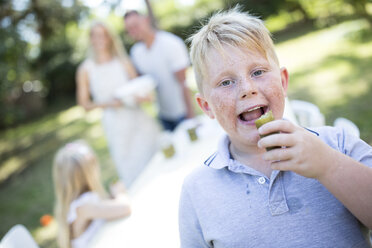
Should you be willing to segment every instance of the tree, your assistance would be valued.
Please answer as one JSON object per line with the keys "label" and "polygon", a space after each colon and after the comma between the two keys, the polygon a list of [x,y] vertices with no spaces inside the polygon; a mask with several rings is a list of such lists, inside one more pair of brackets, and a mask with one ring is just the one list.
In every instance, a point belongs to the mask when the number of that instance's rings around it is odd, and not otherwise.
{"label": "tree", "polygon": [[[8,75],[0,78],[0,103],[2,107],[0,113],[0,128],[12,125],[27,118],[31,114],[26,103],[26,107],[19,102],[32,93],[35,97],[46,96],[49,103],[59,94],[70,92],[74,89],[74,75],[76,66],[71,59],[73,44],[69,43],[66,37],[66,24],[75,23],[85,17],[87,9],[76,0],[67,1],[59,0],[50,1],[42,0],[14,1],[0,1],[0,67],[1,75]],[[37,94],[35,90],[45,89]]]}
{"label": "tree", "polygon": [[362,17],[366,19],[371,27],[372,27],[372,15],[367,11],[367,7],[368,3],[371,4],[372,4],[372,2],[368,0],[345,0],[348,2],[352,5],[357,15]]}

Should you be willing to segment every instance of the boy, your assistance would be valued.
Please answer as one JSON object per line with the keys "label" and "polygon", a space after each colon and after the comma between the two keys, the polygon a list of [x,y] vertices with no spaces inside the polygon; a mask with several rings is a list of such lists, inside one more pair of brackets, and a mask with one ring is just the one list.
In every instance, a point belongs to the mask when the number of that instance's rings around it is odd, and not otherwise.
{"label": "boy", "polygon": [[[215,118],[228,134],[220,142],[217,152],[205,161],[203,165],[185,179],[180,200],[179,224],[182,247],[224,247],[228,248],[269,247],[369,247],[359,227],[359,222],[372,229],[372,163],[372,148],[361,140],[335,128],[327,127],[309,130],[296,126],[282,118],[288,81],[288,72],[284,67],[280,68],[269,33],[261,21],[257,18],[234,9],[228,12],[216,14],[204,27],[191,38],[191,56],[200,93],[195,97],[203,112],[211,118]],[[275,120],[264,125],[257,131],[254,121],[270,110],[274,113]],[[282,146],[267,152],[266,147]],[[272,134],[267,136],[260,139],[260,135]]]}

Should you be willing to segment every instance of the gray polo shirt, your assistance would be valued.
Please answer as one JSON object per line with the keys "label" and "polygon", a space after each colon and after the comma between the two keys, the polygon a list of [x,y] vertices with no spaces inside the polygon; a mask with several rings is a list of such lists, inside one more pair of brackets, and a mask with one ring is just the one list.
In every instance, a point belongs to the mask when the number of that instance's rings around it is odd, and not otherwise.
{"label": "gray polo shirt", "polygon": [[[369,247],[364,239],[357,219],[321,184],[317,180],[303,177],[290,171],[273,171],[270,178],[255,170],[232,159],[228,147],[230,142],[227,136],[220,143],[217,152],[205,161],[205,165],[201,166],[194,171],[185,179],[180,199],[179,222],[181,244],[183,248],[219,247],[231,248],[306,247]],[[372,148],[360,139],[346,133],[342,130],[331,127],[321,127],[312,132],[330,146],[372,168]]]}

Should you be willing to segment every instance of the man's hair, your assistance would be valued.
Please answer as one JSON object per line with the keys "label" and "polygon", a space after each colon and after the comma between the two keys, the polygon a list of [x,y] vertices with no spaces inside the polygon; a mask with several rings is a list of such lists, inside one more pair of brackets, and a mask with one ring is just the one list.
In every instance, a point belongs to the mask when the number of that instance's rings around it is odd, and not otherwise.
{"label": "man's hair", "polygon": [[262,20],[255,16],[240,11],[238,6],[226,12],[219,12],[212,16],[206,25],[205,25],[187,40],[191,43],[190,55],[195,74],[195,77],[200,93],[203,94],[202,83],[207,68],[208,52],[213,49],[214,49],[224,55],[224,50],[223,46],[230,46],[242,48],[247,48],[251,50],[257,51],[268,59],[273,59],[275,63],[279,64],[277,56],[275,52],[273,42],[270,33],[264,25]]}
{"label": "man's hair", "polygon": [[142,14],[141,14],[136,10],[128,10],[124,15],[124,19],[128,18],[129,16],[134,15],[142,16]]}

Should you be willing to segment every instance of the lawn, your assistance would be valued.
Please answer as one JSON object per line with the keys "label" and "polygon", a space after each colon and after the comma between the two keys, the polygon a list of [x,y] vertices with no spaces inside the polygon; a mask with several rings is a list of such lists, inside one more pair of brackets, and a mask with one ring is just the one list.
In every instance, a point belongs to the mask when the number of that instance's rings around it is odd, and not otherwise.
{"label": "lawn", "polygon": [[298,99],[313,102],[318,106],[326,118],[327,125],[332,125],[334,120],[338,117],[344,117],[353,121],[360,129],[362,139],[372,145],[372,96],[372,33],[368,28],[367,23],[362,20],[356,20],[347,22],[325,29],[308,33],[299,37],[280,42],[280,37],[278,38],[277,49],[279,59],[282,65],[287,67],[290,75],[289,94],[289,99]]}
{"label": "lawn", "polygon": [[[115,176],[115,171],[109,156],[100,122],[100,110],[85,113],[80,107],[74,106],[50,114],[36,121],[0,133],[0,217],[1,221],[0,230],[0,238],[12,226],[18,223],[24,224],[32,233],[41,247],[55,247],[54,237],[56,232],[56,228],[54,223],[46,227],[41,227],[39,220],[43,214],[53,214],[53,191],[51,175],[52,159],[57,149],[67,142],[79,138],[84,138],[92,145],[99,157],[102,165],[103,179],[106,186]],[[301,29],[275,37],[279,59],[282,65],[288,68],[290,76],[289,98],[305,100],[315,103],[325,115],[327,124],[332,125],[334,118],[341,116],[350,119],[359,126],[362,138],[372,145],[372,69],[372,33],[365,22],[361,20],[355,20],[342,23],[325,29],[308,31],[304,34]]]}
{"label": "lawn", "polygon": [[102,176],[106,186],[116,175],[112,162],[109,157],[108,152],[100,123],[101,110],[92,111],[86,114],[82,108],[75,106],[56,113],[50,114],[39,120],[5,132],[0,135],[1,162],[0,171],[0,214],[2,222],[0,226],[0,236],[3,236],[8,229],[15,224],[20,223],[24,224],[33,234],[42,247],[52,247],[56,244],[52,241],[55,236],[55,223],[47,227],[41,227],[39,220],[43,214],[53,214],[53,205],[54,197],[51,170],[53,157],[57,149],[67,142],[82,138],[87,140],[98,154],[102,167]]}

